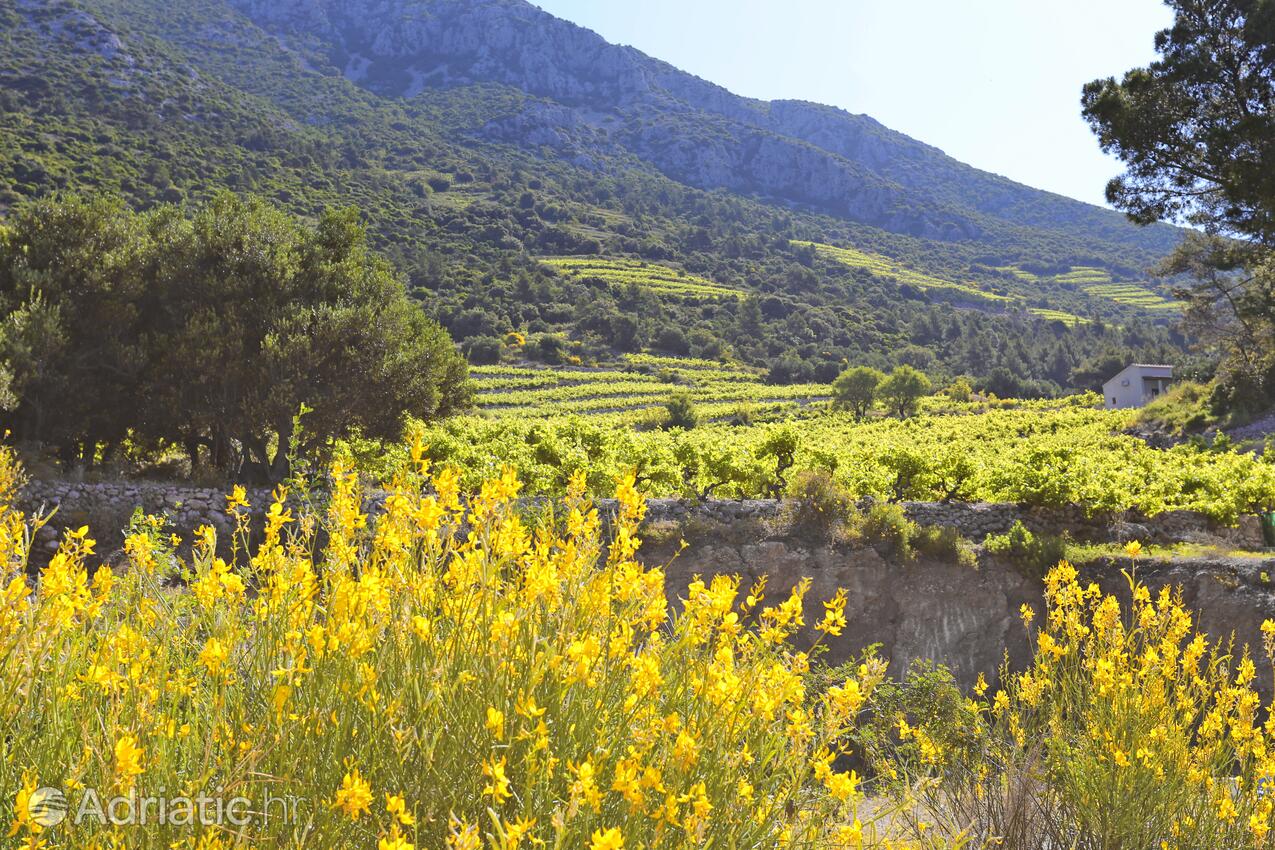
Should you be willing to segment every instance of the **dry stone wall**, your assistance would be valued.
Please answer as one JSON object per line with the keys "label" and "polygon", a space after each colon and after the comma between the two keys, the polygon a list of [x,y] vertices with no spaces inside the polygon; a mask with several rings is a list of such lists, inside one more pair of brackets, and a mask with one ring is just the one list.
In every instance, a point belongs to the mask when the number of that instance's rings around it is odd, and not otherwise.
{"label": "dry stone wall", "polygon": [[[923,526],[947,526],[956,529],[964,537],[979,543],[990,534],[1004,534],[1019,521],[1034,533],[1060,535],[1065,533],[1077,540],[1095,542],[1138,540],[1148,543],[1204,542],[1223,541],[1238,547],[1261,548],[1264,542],[1257,517],[1244,517],[1237,528],[1221,526],[1206,516],[1188,511],[1172,511],[1149,518],[1133,514],[1091,516],[1078,506],[1059,508],[1033,508],[1010,504],[904,502],[902,507],[909,518]],[[681,523],[700,520],[722,523],[777,520],[785,505],[773,500],[721,500],[699,503],[670,499],[654,499],[648,501],[648,520]]]}
{"label": "dry stone wall", "polygon": [[[1245,517],[1238,528],[1221,527],[1204,516],[1182,510],[1149,518],[1125,515],[1092,517],[1076,506],[1059,509],[1028,508],[1010,504],[970,503],[903,503],[906,515],[923,526],[950,526],[967,538],[979,543],[989,534],[1002,534],[1019,521],[1035,533],[1070,534],[1074,539],[1090,541],[1123,541],[1131,539],[1157,543],[1223,541],[1237,547],[1260,548],[1263,544],[1261,529],[1255,517]],[[89,524],[99,536],[125,528],[135,508],[168,517],[177,533],[187,534],[202,525],[211,525],[221,533],[229,531],[224,490],[145,482],[113,482],[85,483],[32,480],[22,492],[18,505],[29,512],[57,508],[57,514],[40,538],[41,547],[56,548],[58,529]],[[648,502],[648,521],[660,523],[773,523],[781,518],[785,505],[773,500],[712,500],[700,503],[674,499],[653,499]],[[258,514],[270,501],[269,489],[249,490],[248,497]],[[368,494],[368,509],[375,512],[382,496],[374,492]],[[612,500],[599,500],[599,508],[604,514],[615,510]]]}
{"label": "dry stone wall", "polygon": [[[981,671],[993,680],[1005,657],[1016,667],[1029,659],[1028,636],[1017,614],[1022,603],[1043,610],[1040,579],[1011,564],[984,555],[977,569],[928,558],[902,563],[886,550],[867,545],[826,543],[793,535],[784,520],[784,506],[772,501],[716,501],[698,505],[676,500],[651,500],[641,558],[649,565],[666,564],[670,601],[676,606],[695,576],[739,575],[746,584],[766,575],[770,600],[782,597],[803,577],[811,580],[806,622],[818,621],[821,602],[843,587],[849,592],[848,629],[828,643],[830,662],[851,659],[868,645],[879,644],[897,673],[921,658],[946,664],[963,685],[970,686]],[[125,527],[135,508],[169,517],[176,531],[186,534],[203,523],[228,532],[224,494],[218,490],[136,483],[83,484],[34,481],[23,492],[18,505],[30,511],[57,507],[58,512],[39,542],[45,557],[58,545],[54,529],[90,524],[105,556],[112,545],[104,529]],[[1252,557],[1141,562],[1138,575],[1154,589],[1167,585],[1181,588],[1186,604],[1197,611],[1199,626],[1212,635],[1235,635],[1239,644],[1259,645],[1261,621],[1275,615],[1275,555],[1268,559]],[[1033,530],[1115,541],[1127,536],[1159,541],[1232,539],[1249,546],[1260,543],[1260,528],[1219,529],[1202,516],[1176,513],[1138,522],[1090,519],[1077,511],[1033,511],[1010,505],[908,504],[906,513],[922,524],[953,526],[972,539],[1005,531],[1019,520]],[[1113,562],[1082,567],[1084,573],[1111,593],[1127,594],[1127,585],[1119,570],[1129,564]],[[269,490],[254,490],[248,494],[257,514],[269,504]],[[614,501],[599,502],[602,516],[615,513]],[[375,513],[380,496],[369,493],[367,509]],[[1268,696],[1272,687],[1268,673],[1260,685]]]}

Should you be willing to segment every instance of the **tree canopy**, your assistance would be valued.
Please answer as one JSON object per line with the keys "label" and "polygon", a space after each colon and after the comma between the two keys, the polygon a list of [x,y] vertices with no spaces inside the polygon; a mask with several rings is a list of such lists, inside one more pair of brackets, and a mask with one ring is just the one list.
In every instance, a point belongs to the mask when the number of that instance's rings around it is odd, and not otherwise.
{"label": "tree canopy", "polygon": [[1172,26],[1156,35],[1155,46],[1160,58],[1145,68],[1132,69],[1119,81],[1111,77],[1086,84],[1082,97],[1083,113],[1105,150],[1123,159],[1128,171],[1108,184],[1108,200],[1138,221],[1177,220],[1268,244],[1275,240],[1275,28],[1275,3],[1270,0],[1169,0],[1176,15]]}
{"label": "tree canopy", "polygon": [[[171,205],[138,214],[117,199],[68,197],[29,203],[16,209],[0,239],[0,356],[8,410],[4,418],[18,439],[50,443],[66,461],[89,464],[129,440],[182,445],[197,464],[202,456],[229,474],[275,481],[288,474],[287,453],[291,443],[308,453],[333,438],[358,432],[371,437],[398,438],[408,416],[430,420],[470,404],[465,365],[446,333],[414,304],[387,262],[370,251],[356,209],[328,210],[311,226],[258,199],[223,193],[190,214]],[[303,406],[307,410],[301,435],[293,425]]]}
{"label": "tree canopy", "polygon": [[910,366],[902,365],[895,368],[892,372],[878,387],[878,393],[889,408],[901,418],[905,418],[915,412],[919,400],[930,392],[932,385],[929,379],[925,374]]}
{"label": "tree canopy", "polygon": [[1110,201],[1136,221],[1179,220],[1198,226],[1204,233],[1189,236],[1161,269],[1165,274],[1190,274],[1197,283],[1179,295],[1188,301],[1187,328],[1222,358],[1214,400],[1219,412],[1257,412],[1275,396],[1275,188],[1275,0],[1169,0],[1176,16],[1171,27],[1155,36],[1159,59],[1145,68],[1131,70],[1121,79],[1094,80],[1083,89],[1083,111],[1105,150],[1122,158],[1127,172],[1111,181],[1106,192]]}
{"label": "tree canopy", "polygon": [[833,383],[833,405],[838,408],[851,410],[858,419],[865,418],[877,399],[878,388],[887,377],[881,372],[868,366],[858,366],[845,370]]}

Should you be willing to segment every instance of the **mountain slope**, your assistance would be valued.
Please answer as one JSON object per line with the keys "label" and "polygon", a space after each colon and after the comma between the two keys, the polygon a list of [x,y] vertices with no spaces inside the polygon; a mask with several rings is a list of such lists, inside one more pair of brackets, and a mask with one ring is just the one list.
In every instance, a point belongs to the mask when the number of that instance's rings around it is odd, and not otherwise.
{"label": "mountain slope", "polygon": [[[768,103],[740,97],[633,49],[611,45],[597,35],[518,0],[306,0],[289,4],[264,0],[232,0],[250,17],[373,91],[396,98],[418,96],[425,87],[459,86],[481,81],[502,83],[573,108],[587,126],[605,131],[607,139],[657,166],[666,174],[700,188],[724,188],[806,203],[887,229],[943,239],[980,238],[986,230],[1027,225],[1086,240],[1108,240],[1155,253],[1169,249],[1178,239],[1172,227],[1134,229],[1117,213],[1030,188],[959,163],[938,150],[890,130],[869,117],[793,100]],[[540,132],[556,113],[539,111],[544,120],[527,122]],[[570,133],[573,123],[563,119],[556,128]]]}
{"label": "mountain slope", "polygon": [[[1183,341],[1165,329],[1174,316],[1164,288],[1142,274],[1178,237],[1172,228],[1136,229],[1116,214],[1011,183],[956,162],[867,118],[812,104],[750,101],[513,0],[354,3],[347,0],[0,0],[0,208],[61,188],[117,191],[138,205],[199,199],[220,188],[259,192],[307,216],[327,205],[357,203],[380,247],[397,263],[427,305],[478,360],[499,354],[498,337],[515,328],[532,338],[522,356],[595,359],[644,347],[715,357],[724,352],[769,369],[776,382],[834,376],[844,362],[913,363],[938,374],[1007,375],[1031,392],[1091,381],[1086,363],[1105,356],[1168,359]],[[588,273],[556,257],[596,255]]]}

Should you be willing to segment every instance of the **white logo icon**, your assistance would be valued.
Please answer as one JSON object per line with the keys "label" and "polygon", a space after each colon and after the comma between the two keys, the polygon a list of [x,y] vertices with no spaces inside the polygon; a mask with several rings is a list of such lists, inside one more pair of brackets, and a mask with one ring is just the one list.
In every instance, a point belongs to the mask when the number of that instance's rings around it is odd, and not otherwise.
{"label": "white logo icon", "polygon": [[43,787],[34,791],[29,798],[27,805],[29,816],[33,822],[47,828],[57,826],[67,817],[68,805],[64,793],[59,789]]}

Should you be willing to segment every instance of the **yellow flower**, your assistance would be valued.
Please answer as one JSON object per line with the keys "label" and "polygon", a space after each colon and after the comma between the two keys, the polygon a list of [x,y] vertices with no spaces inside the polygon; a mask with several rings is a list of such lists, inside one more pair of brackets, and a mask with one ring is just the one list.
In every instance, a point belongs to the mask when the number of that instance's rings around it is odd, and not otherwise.
{"label": "yellow flower", "polygon": [[386,808],[387,812],[395,817],[399,823],[405,826],[411,826],[415,824],[415,818],[407,809],[405,801],[402,796],[386,794]]}
{"label": "yellow flower", "polygon": [[700,747],[695,737],[683,729],[678,734],[674,746],[673,755],[675,760],[682,769],[686,770],[698,760]]}
{"label": "yellow flower", "polygon": [[1020,616],[1025,626],[1029,626],[1034,619],[1035,613],[1032,607],[1026,603],[1023,603],[1020,608]]}
{"label": "yellow flower", "polygon": [[240,485],[235,485],[232,490],[232,494],[226,497],[227,509],[230,513],[242,508],[249,508],[250,504],[247,499],[246,491],[244,487]]}
{"label": "yellow flower", "polygon": [[34,775],[24,772],[22,786],[18,791],[15,798],[14,813],[14,821],[7,836],[13,838],[24,827],[32,834],[38,834],[43,831],[43,826],[33,815],[31,811],[31,800],[38,788],[38,781]]}
{"label": "yellow flower", "polygon": [[830,772],[824,781],[829,792],[834,799],[844,802],[850,799],[858,789],[859,778],[856,772],[852,770],[848,773],[842,773]]}
{"label": "yellow flower", "polygon": [[1262,842],[1270,830],[1270,826],[1267,817],[1256,813],[1250,816],[1249,825],[1252,834],[1257,842]]}
{"label": "yellow flower", "polygon": [[389,836],[379,839],[377,846],[377,850],[415,850],[415,846],[399,833],[396,826]]}
{"label": "yellow flower", "polygon": [[838,838],[839,842],[843,847],[858,848],[862,846],[862,837],[863,825],[857,816],[851,825],[843,825],[838,828]]}
{"label": "yellow flower", "polygon": [[131,787],[136,777],[144,772],[144,752],[137,744],[136,738],[131,735],[125,735],[118,739],[114,747],[115,767],[118,780],[123,787]]}
{"label": "yellow flower", "polygon": [[502,757],[498,760],[490,759],[484,763],[482,769],[483,775],[488,781],[482,792],[484,796],[489,796],[498,804],[510,798],[512,794],[509,789],[510,783],[505,772],[506,758]]}
{"label": "yellow flower", "polygon": [[490,732],[497,741],[502,740],[504,735],[504,713],[490,706],[486,710],[485,728]]}
{"label": "yellow flower", "polygon": [[847,602],[847,595],[845,589],[839,589],[832,600],[824,602],[825,615],[822,621],[816,625],[815,629],[831,636],[839,636],[847,624],[844,612]]}
{"label": "yellow flower", "polygon": [[613,827],[605,830],[595,830],[591,838],[590,850],[623,850],[624,840],[620,828]]}
{"label": "yellow flower", "polygon": [[1142,553],[1142,544],[1138,541],[1134,540],[1125,544],[1124,550],[1125,554],[1131,558],[1138,558]]}
{"label": "yellow flower", "polygon": [[207,671],[212,678],[222,678],[225,671],[229,653],[227,647],[217,637],[213,637],[208,640],[198,656],[198,661]]}
{"label": "yellow flower", "polygon": [[356,767],[344,775],[341,786],[334,796],[333,808],[341,810],[352,820],[356,820],[363,814],[370,813],[370,807],[372,800],[372,796],[370,784],[362,778],[360,773]]}

